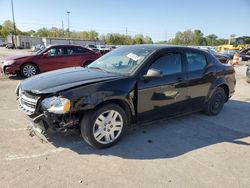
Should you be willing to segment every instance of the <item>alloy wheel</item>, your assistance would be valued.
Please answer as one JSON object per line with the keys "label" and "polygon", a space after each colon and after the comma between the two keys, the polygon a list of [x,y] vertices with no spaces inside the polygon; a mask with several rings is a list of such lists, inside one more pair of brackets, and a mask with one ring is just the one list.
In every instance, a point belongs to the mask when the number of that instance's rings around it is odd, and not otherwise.
{"label": "alloy wheel", "polygon": [[123,127],[123,121],[122,117],[120,113],[114,110],[108,110],[110,111],[106,111],[101,114],[96,118],[93,128],[93,134],[96,141],[102,144],[107,144],[111,143],[117,139],[120,135],[122,131]]}
{"label": "alloy wheel", "polygon": [[25,65],[23,68],[23,75],[26,77],[30,77],[36,75],[37,71],[35,67],[32,65]]}

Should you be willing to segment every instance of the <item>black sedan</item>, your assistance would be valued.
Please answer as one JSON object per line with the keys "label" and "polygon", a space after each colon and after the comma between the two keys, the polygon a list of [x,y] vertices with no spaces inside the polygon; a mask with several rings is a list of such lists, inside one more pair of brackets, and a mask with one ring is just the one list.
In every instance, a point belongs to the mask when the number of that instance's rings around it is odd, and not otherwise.
{"label": "black sedan", "polygon": [[118,48],[103,56],[85,68],[81,67],[63,69],[38,75],[28,79],[19,84],[16,91],[18,105],[21,110],[30,117],[33,123],[33,131],[40,134],[52,130],[62,132],[66,132],[73,129],[79,129],[84,140],[92,146],[96,148],[103,148],[108,147],[118,142],[127,127],[131,125],[154,120],[202,110],[209,115],[217,115],[222,109],[224,104],[233,95],[235,86],[235,72],[233,66],[221,64],[215,57],[204,51],[196,49],[184,47],[176,47],[157,45],[137,45]]}
{"label": "black sedan", "polygon": [[242,56],[242,60],[245,61],[249,61],[250,59],[250,48],[246,48],[248,49],[245,49],[239,52],[240,56],[241,58]]}

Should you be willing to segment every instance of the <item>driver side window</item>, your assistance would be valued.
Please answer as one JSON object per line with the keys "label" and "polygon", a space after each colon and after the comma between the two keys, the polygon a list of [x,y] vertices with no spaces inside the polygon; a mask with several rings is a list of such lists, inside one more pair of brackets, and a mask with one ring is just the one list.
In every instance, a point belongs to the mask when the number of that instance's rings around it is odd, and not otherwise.
{"label": "driver side window", "polygon": [[58,56],[64,55],[68,54],[65,52],[65,48],[61,47],[56,47],[58,48],[52,48],[48,50],[48,56]]}
{"label": "driver side window", "polygon": [[172,74],[181,73],[182,71],[181,54],[177,53],[170,53],[168,54],[167,54],[158,58],[151,66],[150,68],[158,70],[164,75],[168,75]]}

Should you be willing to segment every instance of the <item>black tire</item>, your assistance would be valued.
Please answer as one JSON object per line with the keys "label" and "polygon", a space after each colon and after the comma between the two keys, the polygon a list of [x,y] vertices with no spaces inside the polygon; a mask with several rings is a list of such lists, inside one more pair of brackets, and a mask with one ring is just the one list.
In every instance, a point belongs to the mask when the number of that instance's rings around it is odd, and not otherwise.
{"label": "black tire", "polygon": [[[27,78],[28,78],[35,75],[39,73],[38,68],[35,64],[31,63],[26,63],[23,65],[22,66],[20,70],[20,73],[22,77]],[[29,71],[30,69],[30,73]]]}
{"label": "black tire", "polygon": [[[102,148],[106,148],[111,146],[117,143],[120,139],[125,131],[128,121],[128,120],[127,116],[125,112],[120,106],[113,103],[106,103],[95,110],[87,112],[82,119],[80,124],[80,128],[81,134],[85,141],[92,147],[101,149]],[[112,126],[114,128],[107,129],[104,132],[103,129],[99,135],[103,135],[99,138],[103,138],[105,139],[99,141],[95,138],[94,134],[94,130],[97,133],[100,128],[96,129],[97,126],[100,126],[95,121],[100,120],[100,116],[106,113],[109,115],[108,111],[111,111],[118,112],[119,116],[120,117],[117,116],[118,120],[122,118],[121,122],[123,122],[123,124],[121,130],[117,131],[113,131],[114,136],[116,134],[113,141],[108,143],[101,143],[99,142],[104,142],[103,140],[107,140],[106,139],[107,134],[112,134],[111,133],[112,131],[111,129],[115,128],[116,126],[109,122],[102,125],[101,127],[105,127],[104,129],[109,126]],[[111,137],[110,135],[108,137],[111,141]],[[106,132],[109,130],[111,132]],[[99,122],[103,122],[105,121],[101,121]],[[104,125],[107,124],[109,125]]]}
{"label": "black tire", "polygon": [[214,91],[214,92],[212,96],[208,102],[207,103],[204,110],[207,115],[215,115],[219,114],[223,107],[225,102],[225,92],[223,88],[219,87]]}

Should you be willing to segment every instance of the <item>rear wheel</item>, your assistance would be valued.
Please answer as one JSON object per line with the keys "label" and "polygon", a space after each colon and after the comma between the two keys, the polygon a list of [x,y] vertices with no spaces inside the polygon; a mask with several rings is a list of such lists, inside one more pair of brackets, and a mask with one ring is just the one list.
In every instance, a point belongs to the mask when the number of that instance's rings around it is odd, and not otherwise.
{"label": "rear wheel", "polygon": [[111,146],[117,143],[120,139],[122,135],[127,124],[127,119],[128,119],[125,112],[124,111],[120,106],[113,103],[107,103],[96,110],[94,111],[88,112],[82,119],[80,127],[82,136],[86,142],[95,148],[106,148]]}
{"label": "rear wheel", "polygon": [[24,64],[21,68],[21,75],[26,78],[33,76],[37,74],[38,74],[38,70],[37,66],[31,63],[28,63]]}
{"label": "rear wheel", "polygon": [[223,88],[219,87],[215,90],[215,91],[210,99],[206,105],[205,109],[205,113],[208,115],[217,115],[222,109],[224,105],[225,101],[225,92]]}

